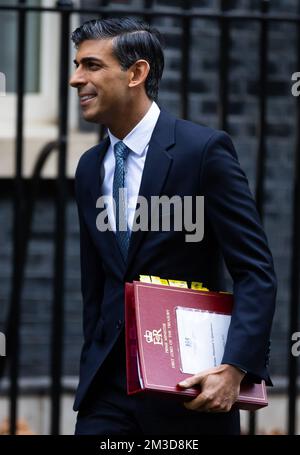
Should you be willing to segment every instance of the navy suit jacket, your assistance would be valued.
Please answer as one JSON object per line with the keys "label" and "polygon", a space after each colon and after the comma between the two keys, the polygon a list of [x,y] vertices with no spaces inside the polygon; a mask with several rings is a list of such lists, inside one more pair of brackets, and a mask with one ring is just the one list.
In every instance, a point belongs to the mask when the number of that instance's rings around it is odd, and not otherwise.
{"label": "navy suit jacket", "polygon": [[170,231],[149,232],[137,231],[131,235],[127,262],[123,261],[113,231],[100,232],[95,225],[100,210],[96,207],[96,201],[101,195],[102,176],[101,171],[102,161],[109,144],[108,138],[82,155],[76,171],[75,185],[80,224],[84,343],[80,363],[80,380],[73,409],[78,409],[93,379],[121,333],[124,325],[124,283],[139,279],[139,274],[151,275],[189,281],[201,281],[211,290],[224,290],[222,282],[222,257],[234,282],[234,308],[223,359],[223,363],[229,363],[243,368],[256,379],[263,379],[270,382],[267,370],[270,332],[274,309],[276,290],[276,282],[272,259],[256,208],[246,177],[240,167],[234,147],[228,134],[179,119],[162,110],[151,138],[141,181],[140,194],[148,199],[154,195],[204,196],[204,238],[199,243],[185,242],[185,232]]}

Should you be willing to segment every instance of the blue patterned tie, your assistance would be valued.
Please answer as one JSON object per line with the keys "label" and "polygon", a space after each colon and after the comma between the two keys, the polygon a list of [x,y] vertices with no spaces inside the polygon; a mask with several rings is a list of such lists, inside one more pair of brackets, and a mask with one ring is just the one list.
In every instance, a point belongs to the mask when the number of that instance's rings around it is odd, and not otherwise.
{"label": "blue patterned tie", "polygon": [[115,167],[113,185],[113,196],[115,203],[116,213],[115,211],[116,229],[116,237],[124,260],[126,261],[129,244],[130,235],[127,222],[127,206],[125,186],[125,162],[129,153],[129,149],[121,140],[114,145],[115,161]]}

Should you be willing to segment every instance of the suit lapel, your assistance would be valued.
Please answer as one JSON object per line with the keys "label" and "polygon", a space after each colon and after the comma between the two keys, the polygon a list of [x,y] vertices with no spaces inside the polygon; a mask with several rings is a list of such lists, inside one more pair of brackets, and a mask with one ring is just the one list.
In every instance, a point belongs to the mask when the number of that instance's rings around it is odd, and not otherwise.
{"label": "suit lapel", "polygon": [[[149,226],[151,214],[150,212],[151,206],[151,196],[159,196],[161,193],[169,171],[172,162],[172,158],[167,150],[175,143],[175,125],[176,119],[164,111],[162,110],[150,141],[142,177],[139,195],[145,197],[148,202],[148,212]],[[127,264],[127,271],[130,266],[146,233],[146,232],[139,230],[131,233]]]}
{"label": "suit lapel", "polygon": [[96,159],[93,165],[91,170],[92,176],[90,183],[90,188],[92,195],[93,199],[96,203],[97,199],[102,195],[102,189],[101,191],[102,183],[104,178],[101,174],[103,160],[110,143],[108,136],[107,138],[102,141],[97,148],[98,148],[96,155]]}

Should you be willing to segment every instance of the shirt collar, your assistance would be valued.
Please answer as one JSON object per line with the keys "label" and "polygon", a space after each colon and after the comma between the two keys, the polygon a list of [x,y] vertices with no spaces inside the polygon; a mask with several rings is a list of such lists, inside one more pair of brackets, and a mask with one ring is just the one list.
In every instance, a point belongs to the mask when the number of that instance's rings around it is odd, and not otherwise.
{"label": "shirt collar", "polygon": [[[160,114],[160,110],[157,104],[153,101],[149,109],[145,115],[135,127],[128,133],[126,137],[122,140],[129,149],[136,154],[141,155],[149,143],[154,129]],[[108,130],[108,134],[110,139],[112,149],[116,143],[121,140],[117,138]]]}

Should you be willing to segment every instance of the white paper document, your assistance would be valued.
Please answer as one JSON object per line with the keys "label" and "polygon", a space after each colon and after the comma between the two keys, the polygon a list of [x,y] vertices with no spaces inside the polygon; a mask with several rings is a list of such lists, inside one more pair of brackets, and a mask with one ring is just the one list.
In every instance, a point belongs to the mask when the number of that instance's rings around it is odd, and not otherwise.
{"label": "white paper document", "polygon": [[230,323],[231,316],[222,314],[182,307],[176,307],[176,318],[177,324],[181,363],[181,369],[183,373],[194,374],[206,369],[217,366],[221,363],[224,351],[228,330]]}

